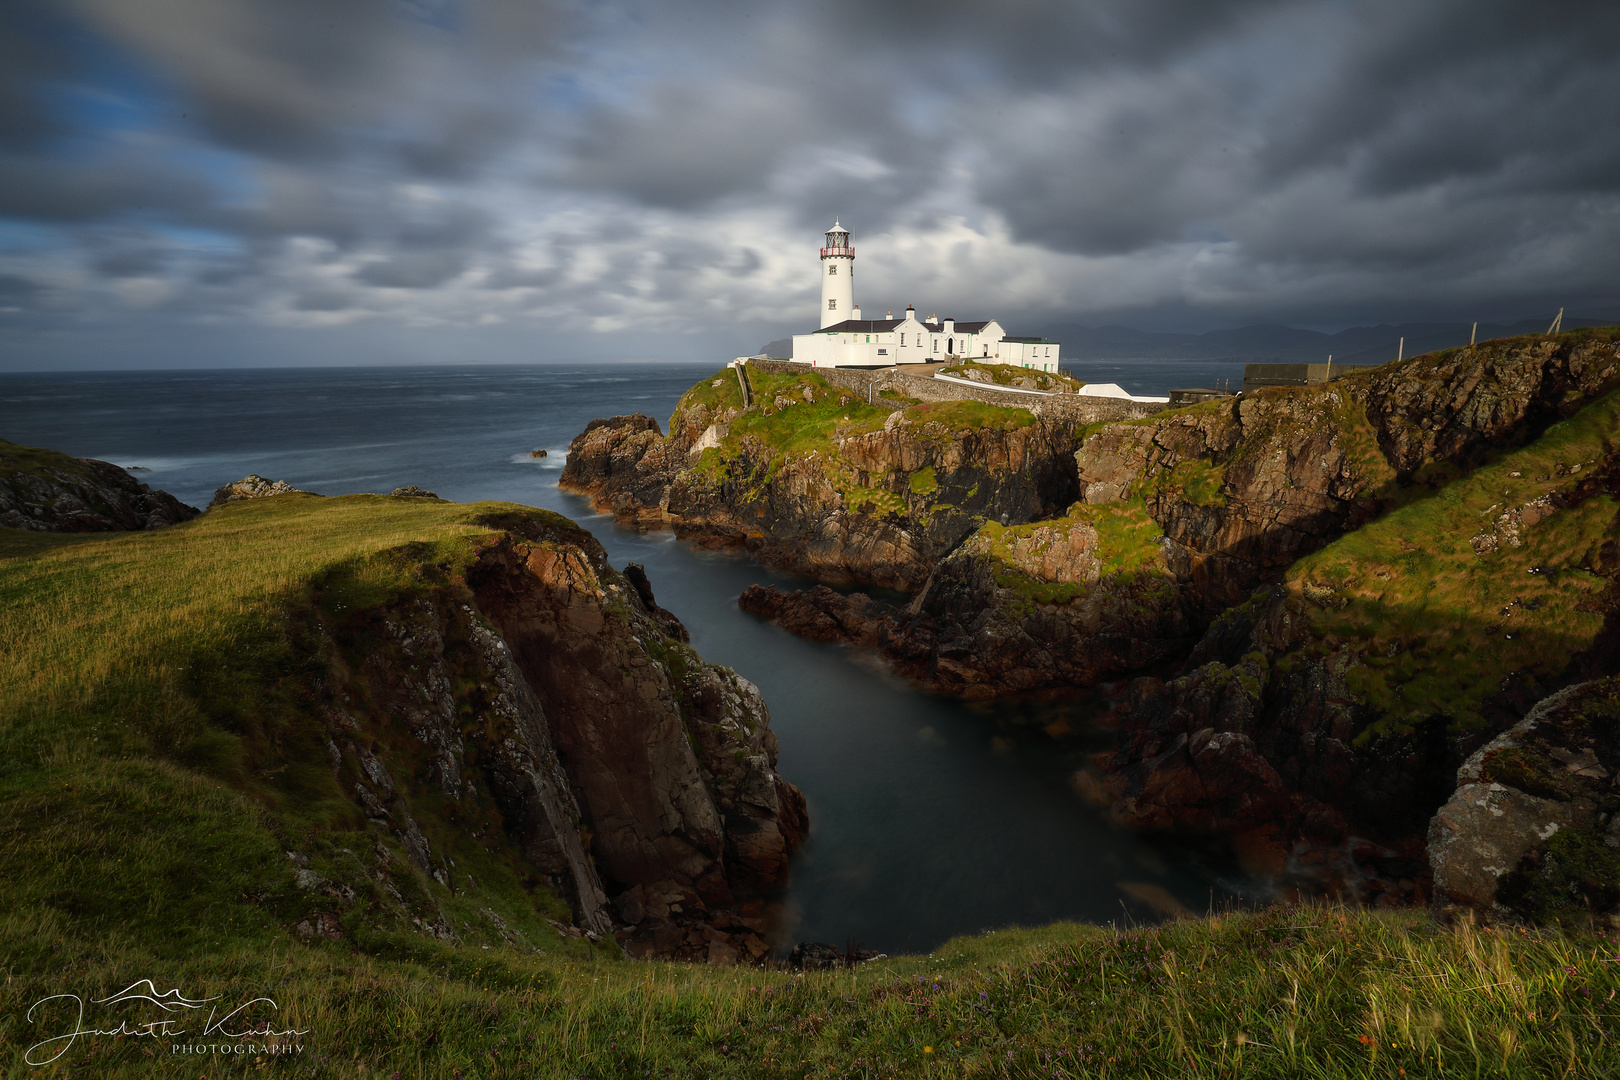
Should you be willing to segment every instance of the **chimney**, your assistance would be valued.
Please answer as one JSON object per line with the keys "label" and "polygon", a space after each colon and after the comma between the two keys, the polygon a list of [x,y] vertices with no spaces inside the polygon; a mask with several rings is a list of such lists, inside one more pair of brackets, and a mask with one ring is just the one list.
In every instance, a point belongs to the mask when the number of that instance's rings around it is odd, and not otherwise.
{"label": "chimney", "polygon": [[905,312],[905,318],[909,320],[915,320],[915,310],[913,306],[908,304],[908,306]]}
{"label": "chimney", "polygon": [[853,307],[850,318],[857,321],[861,320],[861,308],[857,305]]}
{"label": "chimney", "polygon": [[938,318],[937,313],[932,313],[926,320],[929,325],[938,325]]}
{"label": "chimney", "polygon": [[943,326],[945,334],[954,334],[954,317],[946,317]]}

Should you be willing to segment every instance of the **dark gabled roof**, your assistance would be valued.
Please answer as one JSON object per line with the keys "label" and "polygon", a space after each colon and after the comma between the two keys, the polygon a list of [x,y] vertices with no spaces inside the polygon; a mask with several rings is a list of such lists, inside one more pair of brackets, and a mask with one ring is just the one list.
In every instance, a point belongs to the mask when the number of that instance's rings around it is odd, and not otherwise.
{"label": "dark gabled roof", "polygon": [[863,333],[892,331],[904,323],[905,319],[889,319],[887,320],[847,320],[819,329],[817,333],[859,332]]}
{"label": "dark gabled roof", "polygon": [[1051,341],[1041,337],[1019,336],[1008,335],[1003,338],[1004,342],[1021,343],[1044,344],[1056,344],[1059,342]]}
{"label": "dark gabled roof", "polygon": [[[884,320],[847,320],[820,329],[815,333],[826,333],[859,332],[863,333],[892,331],[905,323],[906,319],[888,319]],[[980,332],[994,320],[983,320],[968,322],[955,322],[953,333],[962,334],[972,334]],[[945,333],[943,321],[930,323],[917,320],[934,333]],[[1040,341],[1045,339],[1021,339],[1019,340]]]}

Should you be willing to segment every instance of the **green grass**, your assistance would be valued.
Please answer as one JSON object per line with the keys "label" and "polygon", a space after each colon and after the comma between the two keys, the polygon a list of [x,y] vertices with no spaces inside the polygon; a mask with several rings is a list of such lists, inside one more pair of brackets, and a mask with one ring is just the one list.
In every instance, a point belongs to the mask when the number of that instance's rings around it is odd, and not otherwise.
{"label": "green grass", "polygon": [[1477,555],[1469,540],[1491,529],[1502,511],[1575,486],[1579,474],[1557,475],[1578,462],[1588,472],[1620,451],[1620,393],[1613,393],[1544,432],[1540,438],[1428,496],[1408,503],[1295,564],[1288,574],[1289,588],[1315,605],[1312,616],[1316,639],[1309,648],[1320,653],[1351,642],[1365,658],[1346,678],[1384,720],[1374,731],[1401,730],[1436,714],[1463,728],[1477,723],[1480,705],[1510,670],[1544,678],[1562,669],[1572,655],[1591,646],[1605,618],[1594,602],[1609,582],[1589,569],[1601,561],[1600,548],[1614,537],[1620,504],[1602,493],[1520,529],[1521,544]]}
{"label": "green grass", "polygon": [[[105,994],[141,977],[235,1003],[265,994],[280,1006],[249,1015],[303,1031],[301,1056],[249,1063],[253,1072],[319,1077],[416,1076],[658,1077],[663,1078],[942,1077],[1544,1078],[1606,1075],[1620,1066],[1616,1035],[1614,944],[1601,938],[1438,929],[1426,916],[1279,907],[1266,911],[1126,930],[1065,924],[953,940],[930,954],[799,976],[777,971],[533,956],[503,947],[472,951],[431,942],[412,958],[359,957],[334,945],[306,946],[283,941],[252,948],[195,946],[185,959],[165,960],[122,934],[91,943],[72,937],[52,915],[18,913],[0,925],[8,976],[0,992],[0,1048],[9,1076],[29,1073],[19,1058],[43,1033],[22,1019],[30,1004],[52,993]],[[83,1039],[46,1075],[153,1076],[236,1074],[242,1059],[175,1060],[165,1039]]]}
{"label": "green grass", "polygon": [[1027,409],[992,405],[970,400],[959,401],[925,402],[910,406],[903,411],[906,418],[919,425],[938,424],[941,438],[966,429],[1016,430],[1035,424],[1035,417]]}
{"label": "green grass", "polygon": [[[565,534],[570,524],[543,511],[370,496],[288,496],[229,504],[185,525],[151,532],[70,536],[0,532],[0,1076],[217,1076],[240,1069],[301,1076],[781,1077],[1320,1076],[1593,1076],[1620,1066],[1613,1042],[1614,945],[1600,938],[1548,933],[1522,937],[1436,929],[1426,917],[1289,908],[1126,931],[1066,924],[958,939],[925,956],[898,957],[850,971],[807,973],[628,962],[554,933],[545,919],[566,916],[558,897],[524,877],[502,845],[470,835],[497,822],[420,818],[434,845],[481,882],[479,893],[451,893],[410,866],[397,846],[368,830],[331,782],[323,745],[305,738],[310,682],[343,656],[308,652],[328,632],[363,649],[377,605],[451,590],[501,513]],[[237,1004],[265,995],[277,1001],[276,1027],[304,1030],[298,1057],[174,1059],[168,1039],[87,1037],[46,1070],[25,1066],[22,1053],[63,1023],[62,1001],[27,1020],[30,1005],[54,993],[97,999],[140,979]],[[343,914],[343,940],[302,942],[287,929],[316,905],[294,882],[285,850],[362,894]],[[1138,505],[1084,508],[1120,567],[1144,565],[1151,543]],[[423,918],[440,912],[464,940],[448,944],[382,918],[384,880]],[[528,944],[509,945],[481,912],[494,909]],[[91,1006],[86,1021],[115,1027],[117,1018]]]}
{"label": "green grass", "polygon": [[479,900],[452,893],[416,872],[392,842],[374,843],[354,802],[338,789],[310,698],[335,664],[356,662],[332,647],[329,636],[365,643],[370,621],[384,603],[454,587],[478,546],[498,535],[478,519],[500,513],[520,515],[548,529],[573,530],[557,514],[494,503],[464,505],[375,495],[327,499],[302,494],[227,504],[190,523],[150,532],[77,535],[0,532],[0,857],[6,869],[0,889],[0,917],[54,911],[80,933],[144,936],[155,953],[186,954],[196,943],[169,927],[206,927],[216,943],[269,942],[316,908],[315,898],[294,887],[286,850],[302,851],[324,877],[360,886],[346,932],[376,950],[394,950],[413,936],[373,917],[388,878],[410,911],[484,925],[472,938],[501,940],[479,910],[491,904],[535,941],[557,941],[543,917],[567,913],[566,905],[531,880],[512,853],[489,850],[430,812],[419,815],[428,839],[484,884]]}
{"label": "green grass", "polygon": [[1075,392],[1085,385],[1082,381],[1060,372],[1048,373],[1011,364],[989,364],[973,362],[952,365],[945,370],[947,374],[968,377],[966,373],[970,371],[980,372],[997,385],[1010,386],[1019,378],[1031,380],[1035,383],[1034,389],[1046,391]]}
{"label": "green grass", "polygon": [[[744,410],[733,370],[703,380],[685,394],[671,420],[671,430],[683,427],[682,414],[701,405],[713,410],[738,409],[719,445],[705,450],[688,475],[689,482],[713,486],[741,482],[744,501],[760,496],[791,461],[815,458],[820,477],[841,495],[851,512],[927,523],[933,513],[955,509],[940,502],[942,490],[932,465],[896,478],[869,475],[863,483],[861,469],[840,454],[841,440],[882,431],[893,414],[889,409],[868,405],[852,392],[833,386],[815,371],[775,372],[749,368],[755,402]],[[967,431],[1013,431],[1033,424],[1036,418],[1025,409],[994,406],[972,401],[925,403],[885,390],[882,396],[903,406],[900,416],[909,422],[908,437],[937,443],[958,439]]]}
{"label": "green grass", "polygon": [[[1063,518],[1006,526],[986,520],[962,548],[964,554],[989,556],[996,583],[1035,604],[1064,604],[1088,595],[1091,589],[1085,583],[1056,577],[1045,567],[1053,547],[1067,547],[1074,527],[1089,527],[1097,537],[1089,552],[1097,560],[1100,577],[1109,589],[1128,586],[1144,573],[1163,577],[1168,588],[1171,584],[1158,541],[1164,535],[1139,496],[1122,502],[1095,504],[1076,503]],[[1072,569],[1073,562],[1065,557],[1061,564]]]}
{"label": "green grass", "polygon": [[21,474],[40,477],[48,470],[63,472],[87,480],[95,478],[92,470],[79,460],[59,452],[16,444],[0,439],[0,475]]}

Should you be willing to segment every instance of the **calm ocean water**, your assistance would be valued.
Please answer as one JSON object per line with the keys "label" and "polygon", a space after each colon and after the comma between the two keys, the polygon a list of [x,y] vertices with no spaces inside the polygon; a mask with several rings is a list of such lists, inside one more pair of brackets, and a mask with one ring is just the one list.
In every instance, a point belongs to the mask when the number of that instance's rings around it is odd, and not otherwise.
{"label": "calm ocean water", "polygon": [[[1107,710],[1102,694],[1067,703],[972,706],[920,693],[857,652],[799,640],[740,612],[735,599],[751,583],[801,584],[742,558],[693,551],[666,535],[625,531],[555,485],[569,440],[592,418],[639,411],[666,422],[680,394],[717,364],[623,364],[594,366],[306,369],[0,375],[0,438],[151,470],[138,477],[200,507],[216,487],[252,472],[321,493],[381,492],[412,483],[452,500],[500,499],[554,509],[590,528],[616,564],[645,563],[659,602],[683,618],[704,657],[733,667],[762,688],[781,742],[780,771],[806,791],[812,816],[812,840],[796,861],[787,898],[789,938],[859,943],[893,953],[927,950],[953,935],[1060,920],[1152,919],[1168,898],[1200,913],[1254,891],[1232,864],[1216,853],[1170,841],[1151,842],[1114,828],[1070,790],[1069,776],[1109,739],[1096,722]],[[1071,367],[1078,376],[1149,394],[1241,375],[1240,364],[1097,361]],[[1060,719],[1077,734],[1059,738],[1046,733]],[[527,457],[535,447],[551,451],[546,460]]]}

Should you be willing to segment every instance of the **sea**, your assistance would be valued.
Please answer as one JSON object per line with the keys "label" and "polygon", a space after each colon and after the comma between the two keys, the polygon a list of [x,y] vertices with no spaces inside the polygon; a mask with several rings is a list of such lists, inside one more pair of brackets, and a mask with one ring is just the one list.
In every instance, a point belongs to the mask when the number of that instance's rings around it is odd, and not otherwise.
{"label": "sea", "polygon": [[[644,564],[659,602],[682,618],[704,658],[733,667],[761,688],[780,742],[779,770],[806,793],[812,830],[780,902],[779,942],[812,940],[898,953],[927,952],[954,936],[1063,920],[1124,925],[1265,902],[1268,883],[1248,877],[1228,851],[1197,837],[1143,836],[1117,827],[1076,793],[1072,777],[1110,744],[1110,713],[1123,686],[1106,686],[1065,699],[969,704],[922,692],[861,651],[798,639],[739,610],[736,598],[751,583],[798,587],[808,583],[740,556],[695,550],[664,533],[626,530],[556,485],[570,441],[593,418],[644,412],[665,425],[681,393],[720,364],[618,363],[582,365],[302,368],[0,374],[0,439],[113,462],[192,505],[205,507],[216,488],[251,473],[324,494],[383,492],[413,484],[455,501],[504,500],[556,510],[591,530],[617,566]],[[1241,363],[1166,360],[1065,362],[1064,369],[1089,382],[1115,382],[1140,395],[1241,380]]]}

